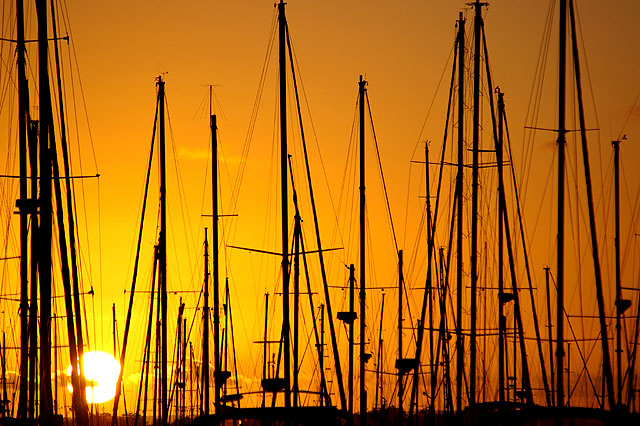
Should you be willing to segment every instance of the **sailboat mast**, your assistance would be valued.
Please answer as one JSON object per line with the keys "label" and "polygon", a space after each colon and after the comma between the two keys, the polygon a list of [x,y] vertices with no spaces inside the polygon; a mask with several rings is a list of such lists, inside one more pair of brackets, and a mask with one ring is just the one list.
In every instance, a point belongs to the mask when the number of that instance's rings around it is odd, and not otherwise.
{"label": "sailboat mast", "polygon": [[23,0],[16,0],[17,38],[17,58],[19,105],[19,130],[20,198],[17,204],[20,215],[20,331],[20,356],[19,397],[17,418],[26,420],[26,413],[28,381],[28,354],[29,350],[28,337],[28,286],[29,280],[28,275],[29,271],[28,256],[28,221],[29,209],[28,204],[27,155],[27,128],[29,117],[29,105],[28,84],[25,69],[26,63],[25,56],[26,50],[24,34],[24,9]]}
{"label": "sailboat mast", "polygon": [[209,379],[210,375],[209,370],[209,290],[209,251],[207,235],[207,228],[205,228],[204,251],[204,302],[203,325],[203,355],[202,360],[203,370],[202,374],[203,382],[203,412],[205,416],[209,415],[210,398],[209,387]]}
{"label": "sailboat mast", "polygon": [[[352,315],[349,325],[349,376],[348,383],[349,403],[348,410],[351,417],[351,421],[353,421],[353,384],[354,362],[354,319],[355,315]],[[354,304],[355,294],[355,268],[354,264],[350,264],[349,269],[349,312],[354,314],[355,310]]]}
{"label": "sailboat mast", "polygon": [[[324,372],[324,320],[325,312],[324,305],[320,303],[320,348],[319,367],[321,372]],[[324,379],[324,373],[321,373],[320,396],[320,406],[323,407],[325,402],[325,397],[327,394],[326,387],[326,383]]]}
{"label": "sailboat mast", "polygon": [[403,354],[402,333],[403,335],[402,320],[403,278],[403,251],[399,249],[398,254],[398,359],[397,365],[398,373],[398,411],[399,409],[398,418],[398,424],[401,425],[403,420],[403,395],[404,391],[403,386],[403,375],[404,371],[402,366]]}
{"label": "sailboat mast", "polygon": [[116,310],[115,303],[113,303],[112,306],[112,326],[113,334],[112,332],[113,342],[113,349],[114,359],[116,359],[118,355],[117,352],[117,346],[116,325]]}
{"label": "sailboat mast", "polygon": [[[182,423],[184,426],[187,411],[186,406],[186,394],[187,390],[186,386],[187,354],[187,337],[185,333],[182,344],[182,390]],[[187,328],[186,325],[187,320],[185,317],[183,320],[183,329],[186,333]]]}
{"label": "sailboat mast", "polygon": [[615,259],[616,311],[616,355],[617,377],[617,398],[618,404],[622,404],[622,390],[623,386],[622,365],[622,350],[621,327],[621,316],[623,312],[620,265],[620,209],[619,186],[619,150],[620,140],[616,140],[611,143],[614,149],[614,188],[615,210]]}
{"label": "sailboat mast", "polygon": [[464,346],[462,332],[462,307],[464,286],[463,283],[463,271],[462,267],[463,257],[462,245],[463,235],[462,231],[463,221],[463,207],[464,141],[464,81],[465,21],[460,11],[458,23],[458,68],[458,162],[456,184],[457,214],[457,274],[456,335],[456,366],[457,370],[456,383],[456,408],[457,412],[462,412],[462,385],[464,373]]}
{"label": "sailboat mast", "polygon": [[[505,402],[505,352],[506,330],[506,317],[504,313],[505,296],[504,295],[504,213],[505,207],[503,204],[503,180],[499,177],[499,185],[498,241],[498,313],[499,341],[498,355],[499,371],[499,402]],[[502,176],[503,156],[504,128],[504,96],[502,92],[498,91],[498,143],[496,155],[497,161],[498,174]]]}
{"label": "sailboat mast", "polygon": [[[381,402],[379,406],[378,407],[379,394],[380,396],[380,401],[382,401],[383,396],[382,395],[383,386],[382,385],[383,371],[384,373],[382,362],[383,364],[382,346],[383,348],[382,330],[384,314],[384,309],[385,293],[382,293],[382,301],[380,311],[379,335],[378,338],[378,351],[376,371],[376,379],[375,408],[374,410],[377,412],[379,407],[381,411],[383,407]],[[378,412],[379,419],[382,413]]]}
{"label": "sailboat mast", "polygon": [[286,107],[287,103],[286,80],[286,21],[284,0],[280,0],[278,4],[279,50],[280,127],[281,139],[280,162],[281,168],[280,172],[281,188],[281,222],[282,256],[283,314],[284,364],[284,378],[285,382],[284,399],[285,407],[289,408],[291,404],[290,365],[289,307],[289,272],[288,249],[288,199],[287,166],[288,159],[287,146],[287,132]]}
{"label": "sailboat mast", "polygon": [[39,374],[41,378],[40,385],[40,421],[44,424],[49,424],[53,422],[51,383],[51,349],[48,341],[50,334],[51,304],[51,290],[52,280],[51,273],[52,261],[51,257],[52,237],[52,175],[51,159],[49,147],[49,128],[52,115],[48,68],[48,29],[47,18],[48,14],[46,0],[37,0],[36,5],[38,20],[39,78],[40,145],[40,245],[40,252],[38,269],[40,294],[40,316],[39,320],[40,340],[40,367]]}
{"label": "sailboat mast", "polygon": [[550,369],[551,401],[554,401],[555,394],[554,373],[553,352],[553,346],[552,323],[551,305],[550,286],[550,270],[549,266],[544,268],[545,274],[546,291],[547,309],[548,335],[548,344],[550,365]]}
{"label": "sailboat mast", "polygon": [[194,392],[193,385],[194,363],[194,354],[191,340],[189,342],[189,374],[190,378],[189,380],[190,384],[189,389],[190,413],[190,417],[193,418],[194,416],[194,411],[193,390]]}
{"label": "sailboat mast", "polygon": [[365,95],[367,82],[363,80],[362,74],[359,78],[359,124],[360,136],[359,140],[360,160],[360,184],[359,188],[360,200],[360,213],[359,211],[360,224],[360,329],[360,425],[366,425],[367,409],[365,385],[365,310],[366,305],[365,300],[366,293],[365,278],[365,206],[365,149],[364,145],[365,139],[364,119],[365,113]]}
{"label": "sailboat mast", "polygon": [[[267,349],[268,345],[267,339],[268,325],[268,307],[269,293],[265,293],[265,315],[264,320],[263,357],[263,369],[262,380],[263,384],[268,377],[268,353]],[[265,408],[266,391],[264,385],[262,387],[262,397],[261,408]]]}
{"label": "sailboat mast", "polygon": [[213,312],[214,334],[214,401],[216,414],[219,414],[221,387],[223,382],[221,374],[220,351],[220,336],[219,271],[219,229],[218,184],[217,151],[217,120],[215,114],[210,114],[210,119],[212,147],[212,210],[213,219],[212,232],[213,257],[212,261],[213,277]]}
{"label": "sailboat mast", "polygon": [[164,109],[165,101],[165,83],[160,75],[158,79],[159,115],[160,175],[160,189],[161,219],[158,245],[159,267],[160,298],[161,310],[161,337],[160,341],[161,345],[161,408],[161,426],[167,426],[168,422],[169,407],[168,402],[168,350],[167,327],[168,320],[167,305],[167,263],[166,242],[167,238],[166,189],[166,160],[165,137],[165,113]]}
{"label": "sailboat mast", "polygon": [[[299,317],[300,277],[300,250],[301,228],[301,218],[296,204],[294,231],[294,301],[293,336],[294,340],[293,345],[293,406],[298,408],[299,394],[299,383],[298,379],[299,373]],[[295,188],[292,184],[293,190],[294,203],[298,203]],[[291,165],[289,156],[289,165]],[[291,169],[292,177],[293,179],[293,174]]]}
{"label": "sailboat mast", "polygon": [[[175,358],[175,364],[176,372],[175,379],[176,383],[180,382],[182,373],[181,358],[182,338],[183,340],[182,318],[184,309],[184,305],[181,297],[180,299],[177,322],[177,326],[176,328],[177,332]],[[175,397],[175,408],[175,424],[179,425],[180,412],[181,406],[181,394],[180,396],[181,391],[179,387],[180,386],[176,386]]]}
{"label": "sailboat mast", "polygon": [[[0,353],[1,359],[0,358],[1,366],[1,370],[2,392],[2,397],[4,401],[8,401],[7,386],[6,387],[7,382],[6,371],[6,346],[5,333],[3,330],[2,335],[2,342],[1,355]],[[0,417],[5,417],[9,411],[7,407],[3,407],[2,413],[0,413]]]}
{"label": "sailboat mast", "polygon": [[[31,282],[30,287],[29,324],[33,325],[28,328],[29,336],[29,345],[28,386],[27,418],[34,419],[35,403],[36,365],[38,346],[37,336],[38,330],[37,326],[38,316],[38,268],[39,246],[39,222],[38,211],[35,207],[30,210],[31,224],[30,249],[31,260],[30,269]],[[39,181],[38,176],[39,171],[38,144],[38,134],[39,122],[36,120],[29,120],[28,136],[31,189],[31,202],[38,203],[38,185]]]}
{"label": "sailboat mast", "polygon": [[479,123],[480,101],[479,97],[480,91],[480,56],[481,28],[482,24],[481,9],[483,4],[480,0],[476,0],[474,4],[475,11],[474,24],[474,77],[473,100],[472,155],[472,212],[471,223],[472,227],[471,236],[471,298],[470,333],[470,362],[469,371],[470,395],[469,405],[475,405],[476,399],[476,365],[477,361],[476,344],[477,296],[478,266],[478,209],[479,175]]}
{"label": "sailboat mast", "polygon": [[[58,412],[58,343],[57,320],[57,316],[54,312],[52,320],[53,328],[53,338],[52,347],[54,354],[54,360],[53,367],[54,371],[53,398],[53,409],[54,417]],[[6,389],[5,387],[4,392],[4,400],[7,400]],[[4,338],[4,332],[3,334],[3,340]],[[6,377],[5,382],[6,384]]]}
{"label": "sailboat mast", "polygon": [[560,0],[559,51],[558,104],[558,140],[558,200],[557,223],[558,232],[557,241],[557,302],[556,313],[557,317],[556,344],[556,399],[556,407],[564,407],[564,375],[563,371],[564,347],[564,226],[565,156],[566,134],[565,113],[566,105],[566,42],[567,0]]}

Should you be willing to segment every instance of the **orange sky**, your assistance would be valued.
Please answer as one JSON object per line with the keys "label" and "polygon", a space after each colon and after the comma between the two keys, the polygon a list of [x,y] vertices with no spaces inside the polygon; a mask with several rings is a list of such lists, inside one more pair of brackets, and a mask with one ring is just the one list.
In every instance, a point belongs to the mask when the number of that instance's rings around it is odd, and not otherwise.
{"label": "orange sky", "polygon": [[[208,121],[208,85],[214,85],[222,149],[222,196],[225,213],[238,213],[238,219],[225,219],[226,243],[277,251],[277,161],[272,151],[278,138],[275,128],[277,62],[271,58],[242,189],[236,208],[230,212],[228,204],[257,89],[274,15],[272,1],[198,2],[71,2],[63,7],[71,25],[60,24],[71,36],[72,59],[79,67],[83,98],[76,78],[74,86],[78,117],[83,173],[95,173],[94,152],[101,179],[84,182],[88,236],[85,287],[92,282],[97,293],[93,302],[87,299],[90,330],[95,313],[95,343],[96,348],[112,351],[111,304],[116,303],[119,332],[122,336],[133,258],[155,103],[155,77],[164,72],[172,133],[167,138],[170,153],[169,177],[170,227],[169,289],[199,290],[201,284],[203,228],[212,224],[200,215],[211,211]],[[338,210],[360,74],[369,82],[369,93],[399,247],[408,259],[422,256],[425,248],[414,250],[424,191],[422,167],[409,162],[422,159],[423,141],[432,140],[433,158],[440,149],[457,13],[464,10],[469,33],[473,16],[462,2],[406,2],[354,1],[332,4],[291,0],[287,6],[289,28],[313,123],[305,110],[305,130],[312,147],[313,171],[322,204],[320,213],[326,247],[345,247],[330,258],[331,285],[346,284],[345,263],[359,263],[356,250],[357,222],[352,222],[352,210],[331,212],[326,183]],[[639,4],[634,1],[587,1],[578,1],[582,40],[586,48],[589,79],[584,79],[590,128],[601,129],[590,134],[596,172],[610,180],[611,141],[623,131],[630,139],[623,144],[623,169],[628,192],[626,214],[631,211],[640,178],[632,160],[639,157],[640,119],[638,104],[627,123],[630,110],[640,91]],[[549,2],[492,1],[484,17],[494,81],[505,93],[516,160],[521,158],[525,121]],[[261,376],[262,349],[252,342],[262,338],[265,290],[273,295],[278,277],[277,260],[230,250],[227,260],[231,289],[241,373],[250,381]],[[535,275],[543,288],[542,266],[554,265],[554,224],[545,227],[553,214],[543,214],[539,224],[542,195],[554,156],[554,135],[538,133],[525,213],[531,235]],[[369,214],[372,253],[370,285],[395,286],[397,271],[372,150],[369,154]],[[555,127],[555,49],[557,37],[553,34],[539,127]],[[158,191],[152,186],[140,278],[141,288],[149,288]],[[395,353],[396,292],[388,290],[385,301],[386,367],[392,372]],[[131,360],[140,358],[145,306],[141,297],[136,308]],[[370,294],[367,337],[376,343],[381,293]],[[608,212],[606,223],[612,221],[607,184],[596,184],[599,212]],[[408,287],[423,286],[425,266],[418,262],[408,268]],[[410,295],[411,318],[415,321],[423,294],[416,290]],[[306,206],[306,242],[315,249],[311,214]],[[336,291],[333,310],[346,310],[346,292]],[[292,130],[294,163],[301,167],[299,140]],[[6,69],[11,63],[3,46],[2,87],[7,91]],[[628,286],[637,275],[632,257],[625,272]],[[189,317],[194,315],[195,294],[184,294]],[[489,112],[484,110],[485,143],[491,144]],[[15,133],[2,132],[2,158]],[[179,196],[173,158],[179,162],[182,192]],[[175,316],[179,296],[170,297],[170,308]],[[413,352],[413,344],[406,330],[405,351]],[[295,184],[303,186],[303,171],[298,168]],[[602,252],[612,256],[612,236]],[[88,142],[85,107],[91,132],[92,145]],[[125,370],[134,375],[137,365],[132,361]],[[272,324],[271,338],[277,338],[279,328]],[[245,390],[258,390],[255,384],[245,383]],[[318,164],[318,145],[325,170]],[[3,38],[14,27],[3,26]],[[342,193],[351,198],[355,186]],[[69,49],[63,45],[63,58],[68,58]],[[74,97],[67,83],[68,101]],[[623,230],[633,226],[625,218]],[[340,223],[341,235],[335,233],[336,223]],[[27,31],[35,31],[34,18]],[[341,343],[347,337],[341,327]]]}

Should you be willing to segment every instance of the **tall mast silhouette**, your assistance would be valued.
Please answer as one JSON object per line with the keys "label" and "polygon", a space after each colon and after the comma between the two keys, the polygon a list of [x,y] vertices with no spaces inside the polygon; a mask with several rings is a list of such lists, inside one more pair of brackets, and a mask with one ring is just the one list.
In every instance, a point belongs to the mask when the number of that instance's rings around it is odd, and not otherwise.
{"label": "tall mast silhouette", "polygon": [[462,385],[464,374],[464,345],[462,333],[462,309],[464,285],[463,282],[463,267],[462,269],[463,255],[462,247],[463,237],[462,229],[463,223],[463,198],[464,150],[464,81],[465,21],[460,11],[458,23],[458,78],[458,159],[456,183],[457,225],[457,242],[456,246],[457,252],[457,286],[456,325],[456,411],[461,413],[462,407]]}
{"label": "tall mast silhouette", "polygon": [[288,199],[287,166],[288,157],[287,148],[287,123],[286,110],[287,102],[286,79],[286,21],[284,0],[280,0],[278,4],[278,18],[279,36],[278,40],[279,50],[279,74],[280,134],[281,138],[280,147],[281,213],[282,262],[283,308],[283,325],[284,355],[285,407],[289,408],[291,404],[290,352],[289,313],[289,271],[288,248]]}
{"label": "tall mast silhouette", "polygon": [[160,186],[160,228],[158,244],[159,270],[159,281],[161,313],[160,319],[161,323],[161,358],[160,375],[161,379],[160,383],[161,391],[161,426],[167,426],[168,422],[169,407],[168,392],[168,350],[167,327],[168,320],[167,305],[167,254],[166,250],[167,232],[166,191],[166,160],[165,137],[165,83],[160,75],[158,78],[159,118]]}
{"label": "tall mast silhouette", "polygon": [[365,269],[366,262],[365,247],[365,149],[364,145],[365,141],[364,126],[364,107],[367,82],[363,80],[362,75],[359,78],[359,99],[360,155],[360,185],[359,189],[360,197],[360,208],[359,212],[360,224],[360,343],[360,425],[366,425],[367,411],[367,406],[365,384],[365,328],[366,324],[365,319],[366,300]]}

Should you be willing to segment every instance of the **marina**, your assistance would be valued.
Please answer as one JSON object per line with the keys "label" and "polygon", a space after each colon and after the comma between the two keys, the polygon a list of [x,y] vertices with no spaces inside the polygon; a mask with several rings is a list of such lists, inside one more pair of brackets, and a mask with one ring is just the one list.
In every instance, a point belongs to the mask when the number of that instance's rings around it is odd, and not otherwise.
{"label": "marina", "polygon": [[118,5],[8,0],[2,14],[0,89],[2,230],[0,306],[2,321],[0,425],[80,425],[338,424],[343,425],[634,424],[640,420],[637,351],[640,323],[640,175],[635,167],[640,129],[640,56],[635,44],[640,7],[631,1],[610,7],[591,0],[555,0],[532,4],[409,2],[399,5],[377,2],[334,5],[249,1],[244,6],[209,2]]}

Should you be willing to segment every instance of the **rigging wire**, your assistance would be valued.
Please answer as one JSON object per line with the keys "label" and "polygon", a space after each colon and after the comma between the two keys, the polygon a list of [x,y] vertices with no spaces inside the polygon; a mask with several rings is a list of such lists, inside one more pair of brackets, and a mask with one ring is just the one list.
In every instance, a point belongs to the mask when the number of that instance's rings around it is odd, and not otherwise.
{"label": "rigging wire", "polygon": [[[80,79],[78,56],[75,47],[75,43],[70,42],[71,51],[73,54],[74,62],[73,62],[77,71],[77,78],[80,90],[80,94],[84,108],[85,122],[90,123],[88,110],[81,78]],[[62,4],[64,7],[63,19],[69,36],[69,40],[74,40],[69,21],[68,11],[66,1],[67,0],[63,0]],[[90,127],[87,126],[88,135],[96,173],[98,170],[98,165],[92,133]]]}
{"label": "rigging wire", "polygon": [[267,48],[260,77],[257,91],[250,119],[250,121],[242,151],[240,164],[230,200],[230,207],[227,211],[235,211],[237,206],[237,202],[244,175],[250,148],[254,132],[261,99],[262,97],[268,70],[269,62],[275,43],[275,39],[277,24],[277,13],[274,11]]}
{"label": "rigging wire", "polygon": [[529,98],[528,106],[525,115],[525,123],[532,127],[532,131],[525,134],[523,143],[524,147],[522,151],[520,163],[522,167],[519,179],[520,186],[522,194],[523,205],[526,199],[528,191],[528,183],[530,179],[534,146],[534,140],[536,136],[536,129],[541,109],[542,96],[547,65],[546,66],[549,55],[549,50],[556,0],[550,0],[548,9],[537,59],[533,82]]}
{"label": "rigging wire", "polygon": [[371,127],[374,143],[377,160],[378,169],[379,171],[383,187],[383,191],[385,198],[388,217],[390,224],[393,237],[393,240],[396,252],[398,251],[398,247],[396,234],[392,216],[390,206],[387,187],[383,172],[381,160],[378,143],[376,135],[374,123],[369,99],[368,92],[365,92],[365,97],[369,114],[369,118],[371,123]]}
{"label": "rigging wire", "polygon": [[[313,135],[313,139],[319,159],[326,187],[330,188],[327,171],[320,147],[314,121],[310,109],[310,107],[306,91],[302,77],[293,42],[293,41],[290,42],[291,50],[291,55],[292,61],[295,66],[297,79],[304,98],[304,102],[307,111],[308,117]],[[336,219],[336,227],[335,229],[340,239],[340,243],[344,246],[343,238],[340,232],[340,229],[337,225],[337,217],[338,217],[333,197],[330,191],[327,191],[334,218]],[[289,28],[287,26],[287,33],[290,39],[294,39],[290,34]]]}
{"label": "rigging wire", "polygon": [[[186,240],[191,244],[187,246],[191,249],[186,251],[189,265],[194,263],[192,258],[195,245],[195,238],[194,238],[188,210],[182,176],[180,171],[179,160],[174,137],[171,119],[171,115],[169,109],[168,99],[165,91],[165,103],[167,123],[170,136],[170,144],[173,157],[173,164],[176,176],[177,192],[177,197],[180,202],[180,211],[182,222],[184,235],[190,237]],[[177,247],[175,238],[176,233],[171,233],[173,241],[174,247]],[[176,261],[176,267],[180,277],[180,263]]]}

